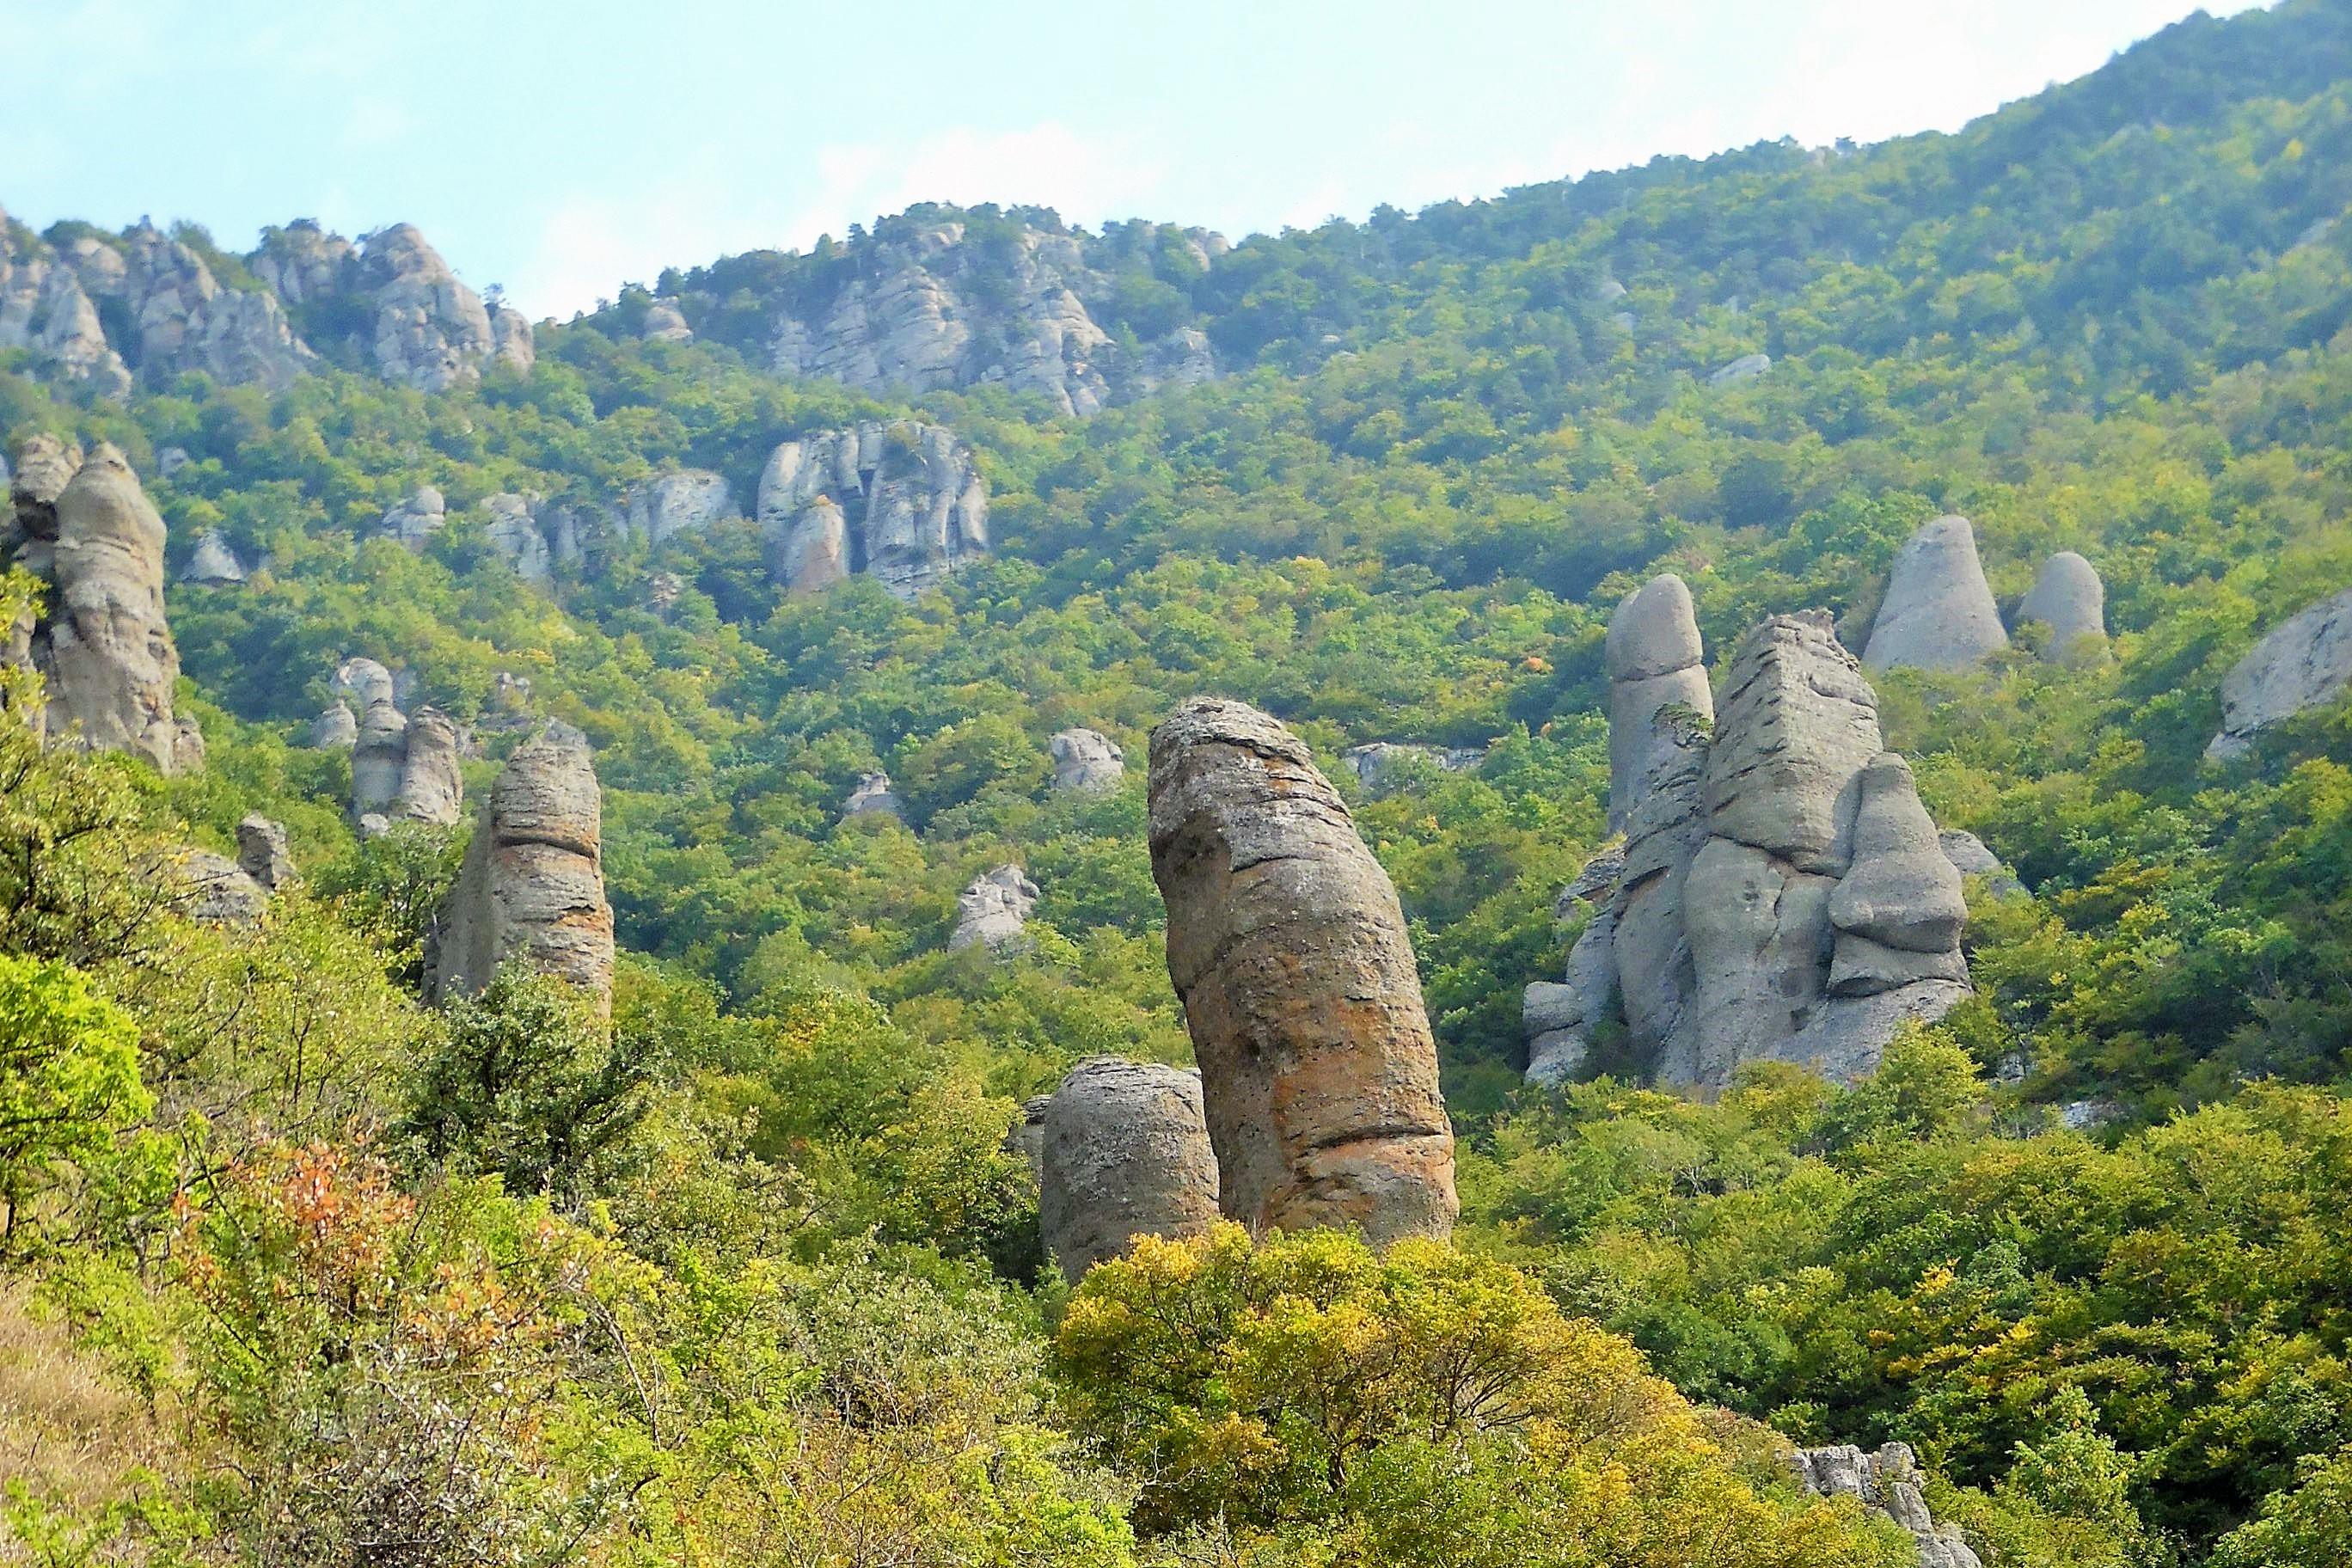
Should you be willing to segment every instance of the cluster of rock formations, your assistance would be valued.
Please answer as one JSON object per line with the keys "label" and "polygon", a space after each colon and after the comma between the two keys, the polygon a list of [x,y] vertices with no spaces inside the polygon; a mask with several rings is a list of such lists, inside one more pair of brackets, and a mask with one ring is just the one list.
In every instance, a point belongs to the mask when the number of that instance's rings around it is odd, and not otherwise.
{"label": "cluster of rock formations", "polygon": [[513,961],[580,987],[593,998],[600,1012],[609,1012],[614,957],[614,921],[601,869],[601,798],[585,736],[559,721],[551,721],[510,754],[488,795],[446,906],[432,964],[431,985],[436,999],[477,994],[488,987],[502,965]]}
{"label": "cluster of rock formations", "polygon": [[958,898],[958,918],[948,944],[950,952],[979,945],[998,955],[1016,950],[1023,944],[1026,920],[1042,896],[1039,889],[1019,866],[1007,863],[976,878]]}
{"label": "cluster of rock formations", "polygon": [[[814,305],[786,294],[773,304],[768,361],[780,374],[835,379],[862,390],[908,393],[991,384],[1043,395],[1059,414],[1086,416],[1118,399],[1164,386],[1195,384],[1217,374],[1206,335],[1192,328],[1178,327],[1136,353],[1122,348],[1093,314],[1115,286],[1107,264],[1115,249],[1150,258],[1165,246],[1183,254],[1193,276],[1205,272],[1228,247],[1223,237],[1200,229],[1163,230],[1150,225],[1122,226],[1116,238],[1066,231],[1045,213],[977,237],[964,219],[938,208],[919,208],[877,225],[871,237],[851,241],[853,265],[838,289]],[[661,331],[676,330],[664,315]]]}
{"label": "cluster of rock formations", "polygon": [[22,566],[43,584],[44,608],[7,631],[0,654],[42,676],[47,705],[40,720],[49,736],[94,751],[123,751],[143,756],[166,774],[202,766],[204,739],[192,720],[174,716],[172,700],[180,664],[165,616],[163,595],[165,526],[121,451],[103,442],[86,456],[50,437],[37,434],[22,444],[10,474],[10,510],[0,527],[0,568]]}
{"label": "cluster of rock formations", "polygon": [[1035,1121],[1024,1121],[1037,1148],[1040,1228],[1047,1253],[1073,1282],[1097,1263],[1122,1254],[1139,1235],[1179,1239],[1204,1232],[1219,1216],[1219,1167],[1206,1123],[1202,1077],[1198,1072],[1112,1058],[1092,1058],[1073,1068],[1050,1098],[1038,1102]]}
{"label": "cluster of rock formations", "polygon": [[1124,751],[1099,731],[1081,727],[1059,731],[1049,739],[1048,749],[1054,773],[1054,786],[1057,791],[1088,793],[1114,788],[1125,775]]}
{"label": "cluster of rock formations", "polygon": [[1456,1209],[1452,1131],[1439,1093],[1435,1054],[1402,910],[1391,881],[1358,836],[1347,807],[1301,742],[1267,715],[1238,702],[1196,697],[1184,704],[1151,734],[1149,792],[1150,845],[1155,879],[1166,905],[1169,967],[1202,1072],[1205,1117],[1217,1156],[1223,1212],[1256,1230],[1354,1224],[1378,1245],[1408,1235],[1448,1236]]}
{"label": "cluster of rock formations", "polygon": [[[1948,673],[1975,668],[2010,645],[2010,636],[1982,568],[1971,524],[1964,516],[1946,515],[1924,524],[1897,554],[1863,652],[1863,663],[1874,672],[1903,668]],[[2104,586],[2094,566],[2071,550],[2050,557],[2016,608],[2012,623],[2041,622],[2047,635],[2040,656],[2048,662],[2074,665],[2095,659],[2105,652]]]}
{"label": "cluster of rock formations", "polygon": [[[388,381],[430,392],[478,379],[485,365],[504,363],[528,372],[533,358],[531,328],[519,311],[488,304],[461,281],[412,225],[395,225],[355,245],[306,222],[266,232],[261,247],[241,260],[251,277],[224,279],[200,251],[143,221],[116,237],[75,225],[47,240],[0,214],[0,348],[27,348],[66,379],[91,384],[108,395],[125,396],[138,378],[158,385],[181,374],[198,371],[224,383],[282,390],[329,355],[373,371]],[[313,343],[298,334],[297,321],[358,323],[342,340]]]}
{"label": "cluster of rock formations", "polygon": [[311,743],[323,749],[352,748],[350,816],[363,837],[375,837],[401,821],[453,826],[459,819],[464,790],[459,765],[465,742],[456,722],[429,704],[405,713],[397,701],[395,677],[373,658],[352,658],[337,668],[334,682],[339,699],[312,724]]}
{"label": "cluster of rock formations", "polygon": [[1028,1101],[1005,1146],[1028,1157],[1040,1181],[1040,1226],[1047,1250],[1072,1279],[1146,1234],[1179,1238],[1204,1231],[1222,1214],[1256,1231],[1352,1225],[1377,1246],[1408,1236],[1450,1236],[1456,1210],[1452,1132],[1438,1090],[1436,1058],[1397,896],[1305,745],[1267,715],[1237,702],[1194,698],[1152,732],[1149,813],[1154,874],[1167,906],[1169,964],[1201,1067],[1198,1072],[1101,1057],[1079,1062],[1053,1094]]}
{"label": "cluster of rock formations", "polygon": [[1905,1528],[1917,1545],[1921,1568],[1983,1568],[1957,1526],[1937,1524],[1924,1499],[1924,1478],[1909,1445],[1891,1441],[1870,1452],[1850,1444],[1799,1450],[1792,1458],[1799,1479],[1810,1491],[1822,1497],[1851,1497]]}
{"label": "cluster of rock formations", "polygon": [[1961,872],[1946,855],[1902,757],[1884,749],[1872,688],[1822,613],[1773,616],[1749,633],[1736,651],[1719,701],[1705,679],[1700,640],[1686,586],[1666,575],[1628,596],[1612,617],[1606,645],[1612,717],[1612,814],[1625,835],[1622,854],[1594,863],[1570,895],[1595,905],[1564,982],[1530,986],[1525,1004],[1532,1078],[1549,1082],[1575,1071],[1600,1025],[1621,1019],[1645,1069],[1661,1084],[1719,1090],[1742,1062],[1764,1058],[1804,1064],[1844,1082],[1872,1071],[1902,1021],[1939,1017],[1971,990],[1959,940],[1966,915]]}
{"label": "cluster of rock formations", "polygon": [[2258,731],[2309,709],[2333,703],[2352,689],[2352,589],[2312,605],[2271,630],[2227,675],[2222,685],[2223,723],[2207,751],[2216,760],[2229,760],[2247,752]]}
{"label": "cluster of rock formations", "polygon": [[783,442],[773,450],[758,481],[757,512],[772,576],[793,594],[818,593],[855,574],[870,574],[894,594],[909,600],[988,551],[986,489],[969,447],[944,427],[910,420],[874,421]]}

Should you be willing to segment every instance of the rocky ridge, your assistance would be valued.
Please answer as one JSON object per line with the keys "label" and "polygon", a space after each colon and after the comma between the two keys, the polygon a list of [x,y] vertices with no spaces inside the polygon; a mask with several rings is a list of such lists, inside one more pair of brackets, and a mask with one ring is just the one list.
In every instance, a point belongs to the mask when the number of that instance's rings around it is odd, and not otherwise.
{"label": "rocky ridge", "polygon": [[2208,748],[2208,756],[2227,761],[2250,749],[2258,732],[2299,712],[2335,701],[2352,688],[2352,588],[2301,610],[2272,630],[2230,670],[2222,684],[2223,725]]}

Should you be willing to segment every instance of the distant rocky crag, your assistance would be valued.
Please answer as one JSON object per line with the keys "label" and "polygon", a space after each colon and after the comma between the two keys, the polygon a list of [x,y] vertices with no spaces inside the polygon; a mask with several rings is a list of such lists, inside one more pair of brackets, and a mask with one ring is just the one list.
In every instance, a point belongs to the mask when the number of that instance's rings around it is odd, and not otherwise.
{"label": "distant rocky crag", "polygon": [[1042,396],[1057,414],[1078,416],[1167,386],[1198,384],[1218,374],[1209,339],[1195,326],[1152,320],[1141,333],[1119,313],[1119,281],[1140,275],[1178,320],[1192,320],[1182,293],[1230,248],[1222,237],[1205,230],[1140,223],[1112,226],[1097,236],[1069,228],[1045,208],[961,210],[926,204],[804,257],[754,252],[685,274],[644,312],[643,336],[679,342],[695,320],[714,325],[721,305],[747,288],[766,303],[755,334],[736,345],[782,375],[835,379],[863,391],[898,395],[992,385]]}
{"label": "distant rocky crag", "polygon": [[0,212],[0,349],[26,349],[61,378],[121,398],[141,382],[158,386],[188,371],[278,392],[328,362],[368,372],[397,384],[429,392],[478,381],[486,367],[502,363],[528,373],[535,357],[531,327],[520,311],[483,298],[463,282],[413,225],[397,224],[354,243],[306,220],[266,231],[260,247],[244,258],[228,257],[187,229],[168,234],[145,220],[117,236],[79,224],[61,224],[40,236]]}

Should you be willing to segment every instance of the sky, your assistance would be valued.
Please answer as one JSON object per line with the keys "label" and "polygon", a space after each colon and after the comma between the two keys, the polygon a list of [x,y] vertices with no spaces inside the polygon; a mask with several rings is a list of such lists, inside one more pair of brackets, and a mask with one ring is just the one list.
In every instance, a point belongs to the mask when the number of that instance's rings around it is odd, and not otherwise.
{"label": "sky", "polygon": [[1504,192],[1510,186],[1790,135],[1808,145],[1957,127],[2011,100],[2081,74],[2197,7],[2173,0],[1350,0],[835,1],[643,0],[0,0],[0,44],[13,83],[74,82],[74,92],[13,92],[0,124],[0,205],[26,223],[194,219],[232,249],[250,248],[260,226],[308,216],[348,235],[410,220],[476,288],[497,284],[530,315],[566,317],[661,270],[758,247],[797,248],[920,200],[1049,205],[1077,224],[1145,216],[1244,234]]}

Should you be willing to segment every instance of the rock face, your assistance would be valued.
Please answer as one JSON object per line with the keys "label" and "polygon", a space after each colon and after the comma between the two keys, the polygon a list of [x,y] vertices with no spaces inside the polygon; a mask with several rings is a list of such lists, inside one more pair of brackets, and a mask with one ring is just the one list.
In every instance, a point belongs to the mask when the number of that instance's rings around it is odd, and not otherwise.
{"label": "rock face", "polygon": [[740,516],[723,477],[709,470],[688,469],[665,474],[629,488],[623,497],[624,528],[656,547],[675,536]]}
{"label": "rock face", "polygon": [[2352,590],[2347,590],[2302,611],[2271,631],[2227,674],[2222,686],[2223,726],[2208,748],[2208,755],[2223,761],[2244,753],[2259,731],[2306,710],[2336,701],[2352,685]]}
{"label": "rock face", "polygon": [[413,552],[421,552],[428,541],[445,526],[446,520],[446,500],[438,489],[427,484],[385,510],[377,528],[382,535],[395,540]]}
{"label": "rock face", "polygon": [[1769,373],[1772,363],[1769,355],[1759,353],[1740,356],[1710,373],[1707,378],[1710,386],[1720,387],[1741,384],[1759,379]]}
{"label": "rock face", "polygon": [[600,1012],[609,1012],[614,964],[614,925],[601,869],[601,800],[587,742],[578,731],[552,722],[511,754],[487,799],[447,906],[432,981],[436,998],[476,994],[510,961],[580,986],[594,998]]}
{"label": "rock face", "polygon": [[962,216],[940,207],[920,207],[877,224],[871,237],[852,242],[847,279],[819,299],[781,293],[772,306],[770,366],[782,375],[834,378],[863,390],[912,392],[994,384],[1041,395],[1057,414],[1086,416],[1114,401],[1169,384],[1193,384],[1216,374],[1205,334],[1181,326],[1138,353],[1123,349],[1097,321],[1087,302],[1103,303],[1118,285],[1112,268],[1121,256],[1138,258],[1185,287],[1228,248],[1222,237],[1205,232],[1128,224],[1098,238],[1064,229],[1049,214],[1022,211],[977,237]]}
{"label": "rock face", "polygon": [[208,529],[199,537],[196,546],[180,577],[184,584],[205,586],[232,586],[246,582],[247,574],[225,535],[218,529]]}
{"label": "rock face", "polygon": [[309,735],[309,744],[315,749],[331,750],[350,750],[355,746],[359,733],[357,718],[350,705],[339,700],[325,710],[312,724]]}
{"label": "rock face", "polygon": [[1238,702],[1196,697],[1152,732],[1150,768],[1150,841],[1154,875],[1167,907],[1169,967],[1202,1068],[1208,1122],[1219,1162],[1223,1211],[1256,1230],[1356,1224],[1377,1244],[1406,1236],[1449,1236],[1456,1210],[1452,1131],[1438,1090],[1435,1056],[1403,917],[1391,883],[1358,836],[1349,811],[1300,742],[1267,715]]}
{"label": "rock face", "polygon": [[1381,794],[1396,784],[1405,770],[1400,764],[1422,763],[1444,772],[1461,772],[1476,767],[1486,755],[1484,749],[1469,747],[1444,748],[1410,742],[1374,742],[1343,750],[1340,759],[1368,793]]}
{"label": "rock face", "polygon": [[909,420],[866,423],[782,443],[773,450],[759,481],[757,509],[772,574],[779,584],[796,594],[820,592],[855,574],[870,574],[898,597],[912,598],[988,551],[986,489],[969,448],[946,428]]}
{"label": "rock face", "polygon": [[2044,564],[2016,612],[2017,622],[2040,622],[2050,629],[2042,655],[2047,662],[2075,664],[2095,659],[2105,648],[2106,637],[2104,617],[2104,584],[2094,566],[2081,554],[2069,551],[2054,554]]}
{"label": "rock face", "polygon": [[391,382],[429,393],[478,381],[486,364],[502,361],[528,372],[532,354],[529,324],[511,310],[494,312],[456,274],[413,225],[396,224],[366,237],[359,247],[305,221],[268,232],[248,265],[278,298],[316,323],[331,321],[344,330],[334,350]]}
{"label": "rock face", "polygon": [[95,305],[83,288],[76,269],[51,247],[0,212],[0,350],[24,350],[62,380],[89,385],[107,396],[122,397],[131,389],[132,378],[120,353],[109,342]]}
{"label": "rock face", "polygon": [[125,316],[137,324],[137,342],[116,345],[146,380],[160,384],[179,373],[200,372],[224,383],[283,390],[316,364],[316,354],[295,336],[279,300],[264,290],[226,289],[197,252],[143,222],[122,235],[120,267],[100,260],[112,253],[100,242],[83,238],[82,284],[95,296],[120,298]]}
{"label": "rock face", "polygon": [[1045,1247],[1073,1283],[1097,1263],[1124,1254],[1139,1235],[1177,1239],[1201,1234],[1218,1219],[1219,1171],[1204,1117],[1201,1077],[1181,1068],[1095,1057],[1073,1068],[1045,1107],[1039,1143],[1039,1219]]}
{"label": "rock face", "polygon": [[905,803],[894,793],[888,774],[882,773],[861,773],[858,784],[843,805],[844,820],[867,815],[881,815],[902,823],[906,821]]}
{"label": "rock face", "polygon": [[1669,710],[1684,710],[1711,723],[1713,700],[1691,595],[1681,577],[1669,574],[1656,577],[1622,600],[1609,623],[1604,656],[1608,680],[1611,751],[1610,823],[1612,830],[1622,828],[1644,777],[1670,746],[1659,716]]}
{"label": "rock face", "polygon": [[259,888],[273,893],[293,883],[297,874],[289,846],[287,831],[283,825],[257,814],[249,814],[237,824],[238,866]]}
{"label": "rock face", "polygon": [[958,920],[948,944],[950,952],[982,944],[994,953],[1003,953],[1022,945],[1026,919],[1042,895],[1036,886],[1018,866],[1006,863],[975,879],[958,899]]}
{"label": "rock face", "polygon": [[463,791],[459,764],[462,743],[457,725],[436,709],[427,706],[419,708],[408,720],[399,789],[392,805],[394,818],[439,826],[454,826],[458,820]]}
{"label": "rock face", "polygon": [[1058,791],[1093,792],[1113,788],[1124,777],[1124,751],[1100,732],[1088,729],[1071,729],[1056,732],[1049,741],[1049,752],[1054,771],[1054,787]]}
{"label": "rock face", "polygon": [[1967,518],[1947,514],[1924,525],[1897,554],[1864,653],[1864,663],[1874,671],[1907,667],[1938,672],[1977,668],[1989,656],[2008,647],[2008,640],[1978,555],[1972,528]]}
{"label": "rock face", "polygon": [[695,337],[675,298],[656,298],[647,309],[639,334],[643,341],[679,343],[691,342]]}
{"label": "rock face", "polygon": [[237,863],[210,851],[187,847],[176,853],[163,870],[175,905],[187,918],[206,923],[244,929],[257,924],[268,910],[268,893]]}
{"label": "rock face", "polygon": [[502,493],[490,496],[482,503],[488,517],[487,531],[490,543],[524,581],[539,586],[547,583],[552,578],[552,551],[536,515],[535,498],[513,493]]}
{"label": "rock face", "polygon": [[1917,1543],[1921,1568],[1981,1568],[1981,1563],[1957,1526],[1938,1526],[1929,1513],[1923,1493],[1924,1479],[1912,1449],[1906,1444],[1891,1441],[1871,1453],[1851,1444],[1798,1450],[1792,1459],[1799,1479],[1811,1491],[1823,1497],[1851,1496],[1906,1529]]}
{"label": "rock face", "polygon": [[49,438],[35,437],[20,449],[12,481],[12,517],[0,548],[0,566],[21,565],[42,580],[47,591],[46,615],[11,634],[12,650],[43,676],[47,689],[47,729],[52,739],[71,733],[88,750],[132,752],[168,773],[201,765],[201,739],[190,722],[175,721],[171,702],[180,664],[165,617],[163,594],[164,525],[120,451],[103,442],[78,464],[69,449]]}
{"label": "rock face", "polygon": [[[1703,687],[1665,708],[1644,699],[1612,711],[1612,760],[1621,726],[1635,725],[1643,768],[1623,802],[1625,845],[1620,864],[1599,858],[1570,893],[1594,904],[1563,982],[1532,986],[1523,1003],[1533,1079],[1556,1082],[1580,1066],[1595,1025],[1620,1018],[1652,1077],[1661,1084],[1719,1091],[1744,1061],[1769,1059],[1804,1064],[1843,1082],[1871,1072],[1905,1018],[1936,1019],[1970,991],[1959,939],[1965,917],[1961,877],[1921,804],[1905,760],[1883,749],[1874,694],[1822,613],[1770,617],[1741,642],[1717,704]],[[1678,622],[1647,606],[1612,621],[1612,675],[1620,627]],[[1672,658],[1622,663],[1633,678],[1696,650],[1676,644]]]}

